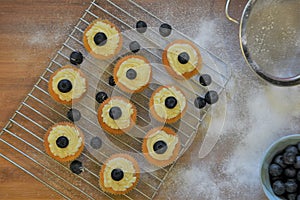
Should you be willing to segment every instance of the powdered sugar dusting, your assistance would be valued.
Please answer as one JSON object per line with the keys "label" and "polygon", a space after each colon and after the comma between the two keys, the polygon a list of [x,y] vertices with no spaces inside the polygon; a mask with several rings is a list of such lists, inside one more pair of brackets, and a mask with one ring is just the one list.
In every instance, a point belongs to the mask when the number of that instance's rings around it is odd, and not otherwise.
{"label": "powdered sugar dusting", "polygon": [[[185,159],[180,159],[168,177],[157,199],[165,198],[188,199],[214,200],[223,199],[267,199],[264,194],[260,182],[260,164],[266,150],[273,142],[285,135],[300,133],[300,86],[283,88],[273,86],[259,79],[248,67],[239,53],[235,48],[233,52],[228,51],[221,56],[225,58],[225,63],[232,63],[232,78],[227,86],[227,109],[225,125],[220,139],[210,154],[202,160],[198,158],[199,147],[195,148],[185,154]],[[195,40],[205,47],[214,47],[216,40],[206,39],[209,35],[210,38],[220,38],[217,24],[221,21],[215,20],[203,23],[210,28],[203,30]],[[227,46],[232,47],[229,41],[218,43],[218,49],[226,49]],[[193,144],[197,147],[201,144]],[[186,160],[192,160],[187,163]]]}

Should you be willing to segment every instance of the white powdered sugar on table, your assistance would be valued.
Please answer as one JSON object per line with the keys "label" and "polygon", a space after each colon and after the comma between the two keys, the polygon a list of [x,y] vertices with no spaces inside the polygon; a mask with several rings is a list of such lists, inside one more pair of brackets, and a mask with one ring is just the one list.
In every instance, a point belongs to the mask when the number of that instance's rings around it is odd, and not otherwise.
{"label": "white powdered sugar on table", "polygon": [[[213,200],[235,199],[244,200],[253,199],[266,200],[260,182],[260,164],[267,148],[275,141],[281,137],[287,135],[300,133],[300,87],[280,87],[272,86],[264,81],[259,79],[248,67],[244,61],[241,54],[235,55],[227,49],[226,53],[222,55],[224,60],[228,63],[232,63],[232,77],[226,88],[227,96],[227,112],[224,129],[222,131],[221,137],[212,151],[203,159],[198,159],[198,152],[200,148],[192,148],[191,152],[186,152],[185,156],[190,156],[190,162],[183,161],[184,159],[180,159],[168,177],[157,199],[169,198],[168,194],[171,194],[179,199],[190,199]],[[201,26],[209,27],[199,34],[196,40],[200,45],[209,46],[217,44],[217,48],[226,51],[227,44],[221,41],[222,36],[217,28],[220,21],[216,20],[206,21]],[[208,38],[219,38],[214,41]]]}

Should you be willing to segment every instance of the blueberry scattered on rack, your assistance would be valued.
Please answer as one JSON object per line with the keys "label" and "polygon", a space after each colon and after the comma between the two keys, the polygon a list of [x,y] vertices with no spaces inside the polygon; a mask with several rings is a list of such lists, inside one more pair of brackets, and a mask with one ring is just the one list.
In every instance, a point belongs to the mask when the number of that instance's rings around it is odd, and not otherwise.
{"label": "blueberry scattered on rack", "polygon": [[208,91],[205,96],[205,101],[209,104],[215,104],[218,100],[219,99],[218,94],[216,91],[210,90],[212,91]]}
{"label": "blueberry scattered on rack", "polygon": [[147,26],[146,22],[142,21],[138,21],[136,24],[136,28],[137,32],[141,33],[145,33],[147,29]]}
{"label": "blueberry scattered on rack", "polygon": [[70,170],[74,173],[78,175],[79,174],[82,172],[83,172],[83,166],[82,162],[78,161],[79,160],[74,160],[70,165]]}
{"label": "blueberry scattered on rack", "polygon": [[102,145],[102,140],[98,137],[93,137],[90,142],[91,147],[94,149],[100,149]]}
{"label": "blueberry scattered on rack", "polygon": [[81,117],[81,115],[80,111],[74,108],[70,109],[67,113],[67,118],[73,122],[79,121]]}
{"label": "blueberry scattered on rack", "polygon": [[113,76],[110,76],[109,79],[109,85],[114,86],[117,84],[115,82]]}
{"label": "blueberry scattered on rack", "polygon": [[199,80],[200,84],[204,86],[208,86],[212,83],[212,79],[210,75],[206,74],[202,74],[201,76],[200,74]]}
{"label": "blueberry scattered on rack", "polygon": [[97,93],[95,97],[96,101],[99,103],[103,103],[108,97],[108,96],[105,92],[101,91]]}
{"label": "blueberry scattered on rack", "polygon": [[70,55],[70,60],[71,64],[76,65],[81,64],[83,61],[83,56],[81,52],[77,51],[73,51]]}
{"label": "blueberry scattered on rack", "polygon": [[129,45],[130,50],[134,53],[137,53],[140,49],[141,48],[140,44],[136,41],[132,41]]}
{"label": "blueberry scattered on rack", "polygon": [[205,99],[199,96],[195,99],[194,103],[195,107],[200,109],[205,107],[206,106],[206,102]]}
{"label": "blueberry scattered on rack", "polygon": [[171,25],[170,25],[166,23],[162,24],[159,28],[159,33],[162,35],[160,36],[167,37],[171,34],[172,30],[172,29]]}

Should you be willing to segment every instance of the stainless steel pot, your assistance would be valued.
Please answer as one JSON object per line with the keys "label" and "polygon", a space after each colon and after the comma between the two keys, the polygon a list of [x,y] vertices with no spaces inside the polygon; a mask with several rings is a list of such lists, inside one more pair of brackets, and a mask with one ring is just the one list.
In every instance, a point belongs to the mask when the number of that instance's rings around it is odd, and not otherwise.
{"label": "stainless steel pot", "polygon": [[239,36],[241,49],[245,59],[253,71],[266,81],[279,86],[290,86],[300,84],[300,0],[249,0],[245,7],[240,22],[229,15],[229,11],[230,0],[227,0],[225,8],[226,15],[229,20],[240,25]]}

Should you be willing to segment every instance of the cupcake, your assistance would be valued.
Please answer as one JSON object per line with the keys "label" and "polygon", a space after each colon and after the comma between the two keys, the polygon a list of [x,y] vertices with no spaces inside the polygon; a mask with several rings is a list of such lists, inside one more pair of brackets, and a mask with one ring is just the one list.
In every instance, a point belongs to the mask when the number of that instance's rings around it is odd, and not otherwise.
{"label": "cupcake", "polygon": [[170,75],[178,79],[188,79],[197,74],[201,70],[202,66],[202,60],[201,55],[198,48],[191,42],[187,40],[175,40],[167,46],[163,52],[162,57],[162,61],[165,66],[166,69]]}
{"label": "cupcake", "polygon": [[49,80],[48,86],[48,90],[51,97],[56,101],[62,104],[70,104],[78,102],[84,95],[86,93],[87,89],[87,81],[84,74],[78,69],[74,67],[68,66],[64,66],[56,71],[52,74]]}
{"label": "cupcake", "polygon": [[178,137],[175,132],[171,129],[166,127],[160,127],[152,129],[148,132],[144,138],[142,145],[142,148],[143,154],[147,161],[152,164],[159,167],[163,167],[168,165],[174,162],[176,159],[179,153],[180,147],[180,142]]}
{"label": "cupcake", "polygon": [[65,162],[74,160],[80,155],[83,150],[84,146],[84,136],[80,129],[75,126],[74,124],[67,122],[60,122],[50,127],[46,133],[44,140],[44,144],[46,153],[56,160],[60,162]]}
{"label": "cupcake", "polygon": [[151,65],[147,59],[141,56],[133,55],[128,56],[124,57],[118,61],[114,69],[114,79],[118,87],[124,91],[129,93],[140,92],[146,88],[148,86],[151,79],[152,73]]}
{"label": "cupcake", "polygon": [[150,99],[150,111],[153,117],[157,120],[164,123],[173,123],[179,120],[184,114],[186,110],[187,104],[186,98],[185,97],[182,91],[178,88],[174,86],[162,86],[160,87],[154,91]]}
{"label": "cupcake", "polygon": [[134,126],[136,121],[137,113],[135,106],[128,100],[122,97],[114,97],[106,99],[103,103],[100,104],[98,111],[98,120],[102,128],[109,133],[114,134],[121,134],[130,130]]}
{"label": "cupcake", "polygon": [[101,59],[107,59],[111,58],[117,54],[121,50],[122,46],[122,36],[118,28],[108,20],[101,20],[97,19],[88,26],[85,30],[83,36],[83,42],[84,46],[88,52],[96,58]]}
{"label": "cupcake", "polygon": [[125,194],[131,191],[137,184],[138,183],[140,170],[137,161],[132,157],[126,154],[116,154],[112,156],[107,160],[105,162],[101,168],[99,184],[101,188],[104,192],[107,192],[113,194]]}

